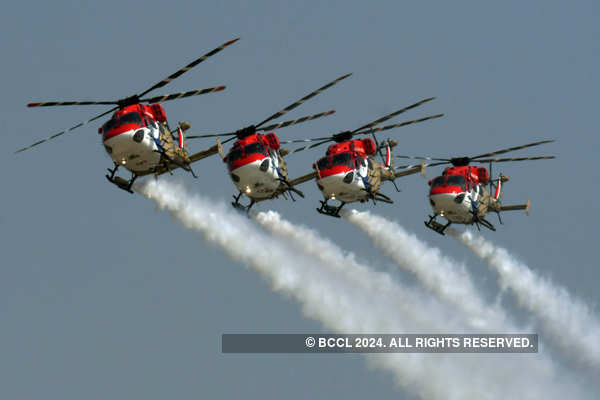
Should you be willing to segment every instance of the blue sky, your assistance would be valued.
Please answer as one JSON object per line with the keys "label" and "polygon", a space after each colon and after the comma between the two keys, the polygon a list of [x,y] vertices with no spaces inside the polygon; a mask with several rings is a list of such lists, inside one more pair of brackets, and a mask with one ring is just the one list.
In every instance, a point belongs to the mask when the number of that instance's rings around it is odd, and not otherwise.
{"label": "blue sky", "polygon": [[[143,198],[114,189],[103,176],[111,162],[101,146],[97,122],[17,156],[13,151],[105,110],[101,107],[26,109],[30,101],[116,99],[143,90],[205,52],[238,35],[242,39],[155,94],[227,85],[224,92],[164,103],[170,122],[190,121],[194,134],[231,131],[261,120],[310,91],[349,71],[354,75],[289,114],[297,117],[334,108],[336,115],[277,132],[281,140],[317,136],[355,128],[393,110],[433,95],[438,99],[404,115],[406,119],[444,112],[443,118],[389,132],[399,143],[396,153],[442,156],[472,155],[547,138],[557,142],[514,155],[556,154],[556,160],[508,164],[494,168],[512,179],[505,185],[504,202],[517,204],[531,197],[532,215],[506,214],[497,232],[483,234],[590,305],[598,304],[597,231],[600,221],[595,205],[599,193],[596,150],[600,144],[595,117],[599,87],[599,3],[550,1],[486,3],[471,1],[445,2],[284,2],[271,1],[185,2],[23,2],[7,5],[2,15],[3,85],[1,125],[5,138],[1,169],[5,189],[0,214],[0,237],[4,246],[0,289],[0,393],[7,398],[104,398],[225,397],[277,398],[338,397],[414,398],[413,394],[394,387],[391,375],[369,369],[359,355],[221,355],[219,339],[224,332],[317,332],[321,325],[303,317],[296,303],[270,291],[267,282],[178,225]],[[423,222],[430,210],[426,199],[427,183],[418,175],[397,180],[402,192],[396,193],[391,185],[384,189],[396,204],[377,206],[376,212],[395,221],[466,266],[492,301],[498,293],[496,276],[457,242],[424,229]],[[280,200],[259,205],[260,210],[275,209],[291,221],[305,223],[384,271],[392,264],[370,245],[368,238],[344,221],[323,217],[314,211],[320,196],[315,184],[303,185],[307,198],[294,204]],[[235,189],[217,157],[196,164],[197,180],[177,173],[199,192],[227,202]],[[287,158],[292,176],[305,174],[325,148]],[[505,304],[523,322],[529,318],[508,295]],[[194,150],[214,144],[209,140],[189,143]],[[442,170],[430,169],[429,179]]]}

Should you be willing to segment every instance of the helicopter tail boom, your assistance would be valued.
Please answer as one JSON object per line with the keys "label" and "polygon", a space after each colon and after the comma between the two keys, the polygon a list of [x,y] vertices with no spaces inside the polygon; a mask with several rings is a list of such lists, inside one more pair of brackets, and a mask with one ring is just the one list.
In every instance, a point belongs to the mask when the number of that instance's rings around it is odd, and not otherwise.
{"label": "helicopter tail boom", "polygon": [[521,210],[525,210],[526,214],[529,215],[530,211],[530,201],[529,198],[525,204],[517,205],[512,205],[502,206],[500,207],[500,211],[506,211]]}

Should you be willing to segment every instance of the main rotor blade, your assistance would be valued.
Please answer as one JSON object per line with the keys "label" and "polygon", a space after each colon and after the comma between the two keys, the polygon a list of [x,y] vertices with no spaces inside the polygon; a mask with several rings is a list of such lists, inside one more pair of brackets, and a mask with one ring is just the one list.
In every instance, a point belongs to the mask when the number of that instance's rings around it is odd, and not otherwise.
{"label": "main rotor blade", "polygon": [[425,121],[436,118],[442,117],[445,114],[437,114],[434,115],[418,119],[407,121],[401,123],[384,126],[383,127],[373,128],[366,131],[354,132],[354,134],[369,134],[391,129],[408,125]]}
{"label": "main rotor blade", "polygon": [[310,145],[301,147],[293,150],[291,153],[294,153],[302,151],[306,149],[310,149],[321,145],[328,142],[333,141],[333,139],[331,138],[326,138],[326,140]]}
{"label": "main rotor blade", "polygon": [[263,121],[257,124],[256,127],[257,128],[269,121],[277,118],[281,116],[302,104],[307,100],[315,96],[334,85],[340,81],[352,75],[352,73],[344,75],[325,85],[305,96],[299,100],[280,111],[272,115]]}
{"label": "main rotor blade", "polygon": [[279,142],[283,144],[296,143],[303,143],[319,141],[327,140],[331,140],[333,138],[329,137],[321,137],[319,138],[315,138],[299,139],[295,139],[283,141],[281,141]]}
{"label": "main rotor blade", "polygon": [[139,94],[138,96],[141,97],[154,90],[166,85],[167,84],[180,76],[208,58],[224,49],[226,47],[234,43],[241,38],[237,38],[227,42],[200,57],[166,78],[156,84],[148,89]]}
{"label": "main rotor blade", "polygon": [[496,155],[503,154],[508,152],[517,150],[525,148],[539,145],[547,143],[554,142],[554,140],[543,140],[545,141],[541,141],[528,144],[509,148],[479,155],[469,158],[472,160],[483,157],[488,157]]}
{"label": "main rotor blade", "polygon": [[553,159],[556,157],[554,156],[536,156],[532,157],[527,157],[509,158],[505,158],[485,159],[473,160],[473,161],[482,163],[489,162],[508,162],[517,161],[534,160],[549,159]]}
{"label": "main rotor blade", "polygon": [[141,99],[140,98],[140,102],[149,102],[147,103],[162,102],[177,99],[193,96],[216,92],[224,90],[227,86],[219,86],[215,87],[198,90],[195,90],[166,95],[151,97],[153,98]]}
{"label": "main rotor blade", "polygon": [[409,159],[428,160],[437,161],[441,161],[450,162],[450,159],[436,158],[420,156],[410,156],[400,155],[396,155],[397,158]]}
{"label": "main rotor blade", "polygon": [[[443,162],[439,162],[427,164],[423,164],[424,167],[436,166],[440,165],[449,164],[451,163],[448,161],[441,161]],[[403,165],[395,167],[396,169],[411,168],[416,167],[422,165],[420,164],[413,164],[409,165]]]}
{"label": "main rotor blade", "polygon": [[118,104],[117,101],[58,101],[54,102],[40,102],[28,103],[26,107],[38,107],[59,106],[85,105],[111,105]]}
{"label": "main rotor blade", "polygon": [[393,117],[413,108],[414,108],[434,99],[436,97],[432,97],[420,101],[407,107],[401,109],[380,118],[352,131],[352,134],[372,127]]}
{"label": "main rotor blade", "polygon": [[94,117],[78,124],[72,127],[62,131],[47,138],[43,139],[28,146],[20,149],[15,152],[15,154],[29,149],[47,141],[55,138],[73,130],[87,124],[108,114],[118,109],[118,107],[115,107]]}
{"label": "main rotor blade", "polygon": [[335,110],[329,110],[329,111],[311,115],[292,120],[287,121],[274,124],[264,127],[260,128],[260,130],[267,131],[289,126],[301,123],[315,119],[335,113]]}

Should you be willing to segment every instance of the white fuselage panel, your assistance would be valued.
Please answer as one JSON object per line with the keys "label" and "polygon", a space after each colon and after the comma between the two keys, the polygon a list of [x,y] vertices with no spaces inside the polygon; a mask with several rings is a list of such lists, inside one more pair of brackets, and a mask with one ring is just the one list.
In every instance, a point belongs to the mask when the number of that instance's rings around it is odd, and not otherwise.
{"label": "white fuselage panel", "polygon": [[[158,151],[158,147],[152,136],[158,136],[158,130],[146,128],[141,128],[121,133],[104,141],[105,148],[112,160],[117,164],[124,167],[133,172],[140,171],[145,171],[158,165],[160,158],[160,154]],[[140,132],[143,132],[143,138],[142,136]]]}

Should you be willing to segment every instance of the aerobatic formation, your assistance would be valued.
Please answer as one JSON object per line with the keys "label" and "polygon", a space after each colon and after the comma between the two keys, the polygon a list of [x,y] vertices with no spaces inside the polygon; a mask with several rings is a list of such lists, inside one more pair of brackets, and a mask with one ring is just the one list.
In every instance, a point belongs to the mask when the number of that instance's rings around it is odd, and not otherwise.
{"label": "aerobatic formation", "polygon": [[[504,154],[553,142],[545,139],[470,156],[456,155],[436,157],[391,154],[399,142],[384,135],[393,129],[441,118],[443,113],[419,114],[396,123],[386,121],[431,102],[434,96],[407,102],[385,115],[374,115],[359,126],[340,126],[349,130],[326,132],[310,138],[280,140],[276,130],[334,114],[332,109],[292,119],[278,120],[287,113],[351,76],[350,72],[309,85],[306,95],[295,93],[280,100],[288,106],[268,108],[264,115],[220,133],[191,132],[190,122],[169,123],[162,102],[225,90],[224,85],[164,95],[150,94],[236,42],[239,38],[222,44],[145,90],[125,98],[109,101],[30,102],[29,107],[88,105],[106,105],[109,109],[91,118],[17,151],[22,152],[104,117],[98,132],[111,162],[106,179],[124,191],[145,196],[187,228],[202,234],[205,241],[221,248],[231,258],[250,267],[270,282],[272,289],[296,300],[307,317],[321,322],[324,327],[338,333],[373,332],[481,332],[487,334],[528,331],[534,325],[550,344],[532,357],[444,356],[387,354],[367,355],[371,364],[392,373],[398,383],[421,398],[430,400],[475,398],[498,399],[546,399],[583,398],[591,391],[578,376],[579,367],[596,371],[600,365],[600,322],[591,306],[527,266],[504,249],[470,231],[458,232],[451,224],[473,225],[496,231],[488,216],[495,212],[500,223],[503,211],[522,210],[529,213],[529,199],[519,204],[503,204],[501,191],[510,178],[491,169],[494,163],[552,159],[552,155],[508,156]],[[426,168],[445,168],[428,181],[428,200],[433,213],[424,219],[424,225],[432,231],[455,238],[497,273],[499,286],[513,294],[519,305],[532,315],[531,324],[521,327],[499,301],[490,303],[466,268],[394,222],[369,212],[343,208],[347,203],[395,203],[385,188],[396,188],[396,178],[425,173]],[[305,197],[301,185],[313,179],[323,197],[314,203],[319,214],[344,219],[362,232],[392,262],[391,267],[412,274],[420,286],[413,287],[361,260],[310,228],[286,220],[276,212],[249,212],[256,203],[281,197],[292,202]],[[200,181],[209,177],[194,173],[197,161],[219,155],[235,188],[232,205],[240,213],[232,211],[229,205],[189,193],[183,182],[172,182],[159,176],[182,169]],[[288,169],[287,158],[327,145],[325,153],[315,153],[304,170],[295,171]],[[575,368],[560,369],[551,356],[555,349]],[[188,148],[191,139],[213,141],[194,152]],[[394,165],[397,159],[408,160],[406,165]]]}
{"label": "aerobatic formation", "polygon": [[[430,97],[377,118],[355,129],[326,134],[320,137],[281,141],[273,130],[317,119],[335,113],[331,110],[281,122],[273,122],[308,100],[349,77],[350,73],[340,76],[259,122],[231,132],[191,135],[185,135],[192,125],[184,122],[171,127],[161,102],[225,90],[223,85],[177,93],[148,97],[149,93],[164,86],[207,59],[240,40],[236,38],[210,51],[144,91],[122,99],[107,101],[58,101],[29,103],[28,107],[88,105],[110,105],[110,109],[60,132],[18,150],[17,154],[113,113],[111,117],[98,129],[105,149],[114,163],[105,177],[120,189],[133,193],[132,186],[138,177],[153,175],[156,180],[161,175],[181,168],[196,178],[192,165],[205,158],[218,154],[227,167],[229,176],[237,191],[232,206],[247,213],[255,203],[280,197],[293,200],[304,195],[298,186],[313,179],[324,197],[316,211],[322,214],[338,218],[345,204],[354,202],[393,203],[392,198],[382,192],[382,184],[388,180],[396,188],[395,178],[418,173],[425,175],[425,168],[449,164],[440,175],[429,181],[429,200],[433,213],[425,222],[425,226],[442,235],[451,223],[482,226],[495,231],[494,225],[485,217],[491,212],[496,213],[501,223],[500,212],[512,210],[529,210],[529,199],[525,204],[507,205],[501,204],[502,186],[509,178],[501,173],[496,177],[492,176],[492,163],[502,162],[549,159],[555,156],[496,158],[497,155],[547,143],[554,140],[544,140],[469,157],[434,158],[422,156],[395,156],[419,160],[413,165],[394,166],[392,148],[399,143],[391,138],[381,138],[381,132],[442,117],[444,114],[434,114],[384,126],[379,125],[388,120],[434,99]],[[289,172],[284,157],[317,147],[323,144],[329,144],[325,154],[316,158],[311,168],[296,177]],[[216,137],[216,144],[197,152],[189,152],[187,140]],[[120,167],[131,172],[127,180],[118,174]],[[285,149],[280,145],[306,143],[301,147]],[[223,150],[223,144],[233,141],[228,151]],[[488,168],[472,164],[488,164]],[[445,219],[445,223],[438,222],[438,217]]]}

